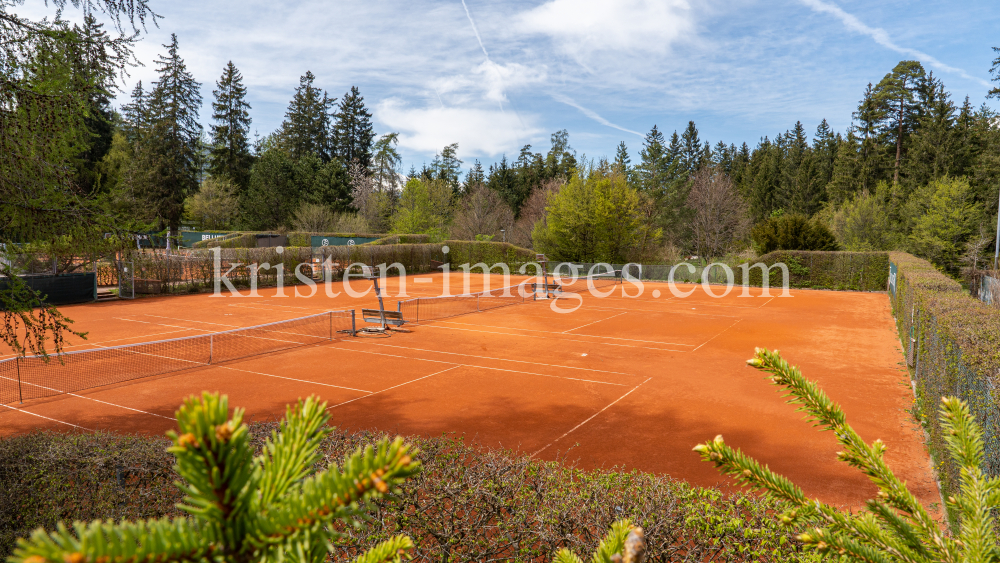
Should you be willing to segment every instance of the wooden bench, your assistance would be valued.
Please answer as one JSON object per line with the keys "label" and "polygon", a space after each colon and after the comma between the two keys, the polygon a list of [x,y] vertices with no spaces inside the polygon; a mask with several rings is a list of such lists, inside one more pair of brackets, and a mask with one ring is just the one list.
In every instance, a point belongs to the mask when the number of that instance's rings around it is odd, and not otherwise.
{"label": "wooden bench", "polygon": [[[403,326],[406,322],[402,315],[402,313],[397,311],[384,311],[385,325]],[[364,321],[370,323],[376,323],[381,324],[383,314],[380,310],[374,309],[362,309],[362,316]]]}

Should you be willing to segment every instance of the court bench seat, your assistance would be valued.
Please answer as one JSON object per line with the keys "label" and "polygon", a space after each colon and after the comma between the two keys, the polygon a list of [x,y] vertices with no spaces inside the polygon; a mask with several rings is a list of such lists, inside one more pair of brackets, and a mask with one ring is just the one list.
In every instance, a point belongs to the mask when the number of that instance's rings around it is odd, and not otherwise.
{"label": "court bench seat", "polygon": [[362,309],[362,315],[364,322],[382,324],[382,315],[384,314],[385,323],[388,325],[402,326],[406,322],[401,312],[395,311],[385,311],[383,313],[376,309]]}

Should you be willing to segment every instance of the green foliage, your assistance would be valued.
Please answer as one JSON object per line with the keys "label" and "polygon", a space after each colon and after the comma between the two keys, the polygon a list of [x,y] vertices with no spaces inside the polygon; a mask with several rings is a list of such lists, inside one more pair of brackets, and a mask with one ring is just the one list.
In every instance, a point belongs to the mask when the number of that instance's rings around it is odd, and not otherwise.
{"label": "green foliage", "polygon": [[[561,461],[543,461],[515,451],[482,448],[451,436],[406,439],[420,450],[421,472],[403,482],[398,493],[374,502],[363,527],[334,523],[334,529],[345,535],[334,542],[333,561],[349,560],[394,537],[405,535],[413,539],[415,561],[548,561],[563,546],[580,553],[594,552],[606,531],[616,522],[626,518],[646,532],[646,562],[689,561],[777,562],[814,561],[773,515],[781,506],[757,494],[697,487],[665,475],[615,469],[587,471]],[[36,433],[0,439],[0,558],[9,555],[13,538],[42,525],[51,531],[63,519],[132,519],[170,517],[182,515],[174,506],[183,495],[172,483],[180,477],[171,470],[172,456],[163,451],[169,443],[157,436],[132,436],[101,432],[93,434]],[[322,460],[338,460],[386,437],[383,433],[334,430],[319,444]],[[269,435],[280,426],[275,422],[249,424],[251,447],[259,456]]]}
{"label": "green foliage", "polygon": [[951,178],[946,176],[917,189],[910,198],[906,211],[912,223],[912,230],[906,243],[914,253],[926,258],[941,266],[951,273],[957,273],[960,265],[960,259],[965,247],[965,241],[973,234],[979,218],[972,200],[969,181],[964,178]]}
{"label": "green foliage", "polygon": [[256,160],[251,172],[249,189],[240,196],[239,225],[246,230],[265,230],[291,226],[295,213],[303,203],[322,205],[336,212],[347,211],[351,200],[347,172],[343,165],[336,159],[324,163],[318,155],[310,154],[295,158],[292,153],[280,148],[270,148]]}
{"label": "green foliage", "polygon": [[[205,392],[201,398],[188,398],[177,413],[179,432],[168,432],[173,444],[169,451],[176,459],[175,471],[184,479],[176,484],[185,496],[177,507],[192,516],[114,523],[110,520],[73,523],[72,530],[60,522],[55,531],[36,530],[28,540],[20,540],[10,560],[14,563],[32,563],[99,560],[109,562],[145,560],[170,561],[282,561],[288,558],[305,561],[322,561],[338,534],[329,528],[333,522],[351,522],[358,526],[367,504],[398,488],[402,481],[418,472],[419,463],[413,461],[401,439],[385,440],[347,457],[342,465],[313,472],[313,466],[320,461],[319,446],[328,434],[326,404],[310,398],[288,409],[280,430],[273,432],[259,455],[254,457],[242,410],[237,408],[230,419],[227,398]],[[398,561],[401,553],[413,546],[406,538],[395,537],[362,556],[359,561]]]}
{"label": "green foliage", "polygon": [[246,89],[243,85],[241,73],[230,60],[225,67],[213,93],[215,99],[212,105],[215,124],[211,126],[212,140],[210,170],[211,175],[227,178],[242,191],[248,186],[253,157],[250,151],[249,139],[251,119],[248,110],[252,108],[246,101]]}
{"label": "green foliage", "polygon": [[335,157],[335,147],[330,117],[336,100],[329,98],[326,92],[314,86],[315,76],[308,70],[300,79],[300,83],[289,105],[276,139],[278,145],[285,150],[295,159],[310,155],[320,158],[324,163]]}
{"label": "green foliage", "polygon": [[392,219],[392,233],[412,233],[427,234],[438,240],[445,238],[452,213],[452,187],[447,181],[439,179],[427,180],[411,178],[404,187],[397,210]]}
{"label": "green foliage", "polygon": [[929,444],[942,490],[945,495],[960,488],[962,478],[961,467],[947,456],[947,430],[929,409],[943,397],[956,396],[965,402],[971,412],[986,429],[984,468],[992,475],[1000,475],[1000,445],[998,396],[990,390],[1000,372],[1000,309],[986,305],[968,294],[958,282],[944,275],[929,262],[904,253],[891,253],[890,258],[897,268],[896,288],[891,300],[901,340],[907,348],[914,338],[916,364],[915,377],[919,415],[929,435]]}
{"label": "green foliage", "polygon": [[375,135],[371,123],[371,114],[364,105],[364,99],[361,95],[357,86],[352,86],[342,99],[335,115],[335,120],[331,128],[331,137],[335,155],[342,163],[349,164],[357,161],[364,169],[370,169],[372,162],[372,150],[373,140]]}
{"label": "green foliage", "polygon": [[831,222],[832,229],[841,245],[848,251],[863,251],[894,250],[902,243],[898,223],[893,220],[893,215],[889,199],[889,185],[880,181],[874,193],[860,192],[846,201],[834,212]]}
{"label": "green foliage", "polygon": [[[607,536],[600,542],[591,559],[592,563],[642,563],[645,553],[645,540],[642,528],[636,528],[631,525],[628,520],[622,520],[613,524]],[[553,561],[557,563],[583,563],[583,561],[569,549],[565,548],[558,551]]]}
{"label": "green foliage", "polygon": [[[888,254],[884,252],[838,252],[816,251],[775,251],[760,257],[750,263],[762,263],[769,266],[779,263],[785,263],[789,270],[789,283],[791,287],[861,291],[884,291],[887,283],[889,264]],[[762,273],[758,267],[750,270],[749,286],[761,286]],[[782,282],[782,273],[776,268],[769,271],[769,283],[772,288]],[[736,270],[738,282],[742,282],[742,270]]]}
{"label": "green foliage", "polygon": [[188,198],[185,202],[185,218],[194,221],[200,230],[226,230],[232,226],[238,210],[238,201],[235,194],[236,189],[229,177],[220,177],[210,176],[203,181],[198,192]]}
{"label": "green foliage", "polygon": [[647,214],[648,200],[636,190],[628,186],[624,176],[615,170],[594,168],[587,170],[581,169],[571,180],[549,199],[544,221],[536,224],[532,237],[537,249],[556,261],[619,262],[639,261],[650,254],[662,235],[661,231],[650,225]]}
{"label": "green foliage", "polygon": [[952,458],[961,468],[961,489],[947,500],[950,507],[960,513],[960,524],[954,536],[947,535],[884,462],[885,445],[880,439],[867,445],[847,422],[843,411],[797,369],[790,365],[775,352],[758,349],[750,365],[769,374],[772,382],[784,390],[791,404],[801,405],[798,410],[806,413],[806,419],[823,430],[832,431],[843,448],[837,458],[866,474],[878,489],[877,497],[867,501],[867,509],[856,516],[808,497],[790,481],[725,443],[721,435],[695,448],[705,461],[711,462],[723,473],[791,506],[779,517],[786,525],[802,530],[797,539],[821,554],[851,560],[874,562],[906,561],[921,562],[972,561],[1000,561],[993,513],[1000,508],[1000,478],[985,476],[980,466],[983,461],[983,434],[964,402],[954,398],[942,398],[939,416],[947,435],[947,447]]}
{"label": "green foliage", "polygon": [[764,254],[777,250],[837,250],[838,246],[835,235],[822,223],[797,214],[782,214],[770,218],[754,227],[751,232],[751,238],[756,251],[760,254]]}

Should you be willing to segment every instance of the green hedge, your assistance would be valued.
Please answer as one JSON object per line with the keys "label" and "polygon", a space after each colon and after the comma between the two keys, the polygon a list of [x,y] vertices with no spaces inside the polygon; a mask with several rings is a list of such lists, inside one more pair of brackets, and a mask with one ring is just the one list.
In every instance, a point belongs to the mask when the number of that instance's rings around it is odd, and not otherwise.
{"label": "green hedge", "polygon": [[[453,271],[465,263],[473,264],[483,262],[491,266],[497,263],[505,263],[509,265],[512,273],[516,273],[521,265],[534,259],[533,251],[507,243],[480,241],[444,241],[439,244],[368,244],[352,246],[328,246],[314,249],[317,255],[321,255],[324,259],[329,258],[345,266],[351,263],[362,263],[371,265],[401,263],[409,274],[427,273],[433,270],[432,262],[448,263]],[[444,254],[443,247],[448,247],[449,252]]]}
{"label": "green hedge", "polygon": [[[633,471],[583,471],[563,463],[540,461],[514,451],[473,449],[457,438],[410,438],[418,448],[423,471],[405,485],[396,502],[379,501],[363,529],[341,529],[348,536],[336,546],[335,560],[344,560],[392,534],[407,534],[414,540],[416,561],[533,561],[549,563],[556,549],[567,547],[590,553],[614,521],[627,516],[645,529],[648,540],[647,561],[817,561],[816,557],[806,554],[774,516],[779,506],[757,495],[700,488],[663,476]],[[10,554],[14,541],[40,526],[51,530],[59,520],[132,519],[181,515],[174,505],[181,497],[173,483],[176,478],[165,439],[108,433],[68,434],[41,432],[0,440],[0,558]],[[337,430],[320,446],[323,460],[338,460],[361,445],[373,443],[381,434]],[[256,422],[249,427],[257,448],[277,424]]]}
{"label": "green hedge", "polygon": [[[797,251],[796,251],[781,250],[765,254],[752,263],[760,262],[770,266],[780,262],[785,263],[789,271],[789,283],[792,288],[804,288],[865,291],[886,291],[889,271],[889,258],[886,252]],[[750,270],[748,285],[759,287],[762,283],[762,273],[759,267]],[[780,285],[782,281],[782,273],[778,270],[770,270],[769,281],[770,286]],[[743,283],[741,270],[734,268],[739,283]]]}
{"label": "green hedge", "polygon": [[909,348],[911,338],[915,340],[915,363],[913,373],[917,398],[917,412],[930,437],[930,446],[944,497],[960,487],[960,473],[948,455],[937,413],[941,396],[957,396],[966,401],[984,430],[986,456],[982,467],[989,475],[1000,476],[1000,355],[1000,309],[988,306],[966,293],[958,282],[944,275],[928,262],[905,253],[892,252],[889,259],[897,267],[895,291],[890,297],[904,351]]}
{"label": "green hedge", "polygon": [[311,246],[311,236],[317,236],[347,238],[380,238],[387,236],[383,233],[372,234],[370,233],[353,233],[339,232],[335,233],[323,232],[308,232],[294,231],[288,233],[289,245],[307,247]]}
{"label": "green hedge", "polygon": [[211,248],[255,248],[257,244],[256,232],[233,232],[223,236],[212,239],[194,242],[193,248],[198,248],[202,249]]}

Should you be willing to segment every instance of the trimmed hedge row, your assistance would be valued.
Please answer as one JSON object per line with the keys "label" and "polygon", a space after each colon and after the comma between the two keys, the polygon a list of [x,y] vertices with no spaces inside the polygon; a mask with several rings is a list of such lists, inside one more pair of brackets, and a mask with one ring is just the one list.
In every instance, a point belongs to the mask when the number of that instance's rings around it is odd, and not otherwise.
{"label": "trimmed hedge row", "polygon": [[[482,262],[490,266],[499,263],[508,264],[512,273],[516,273],[521,265],[534,259],[533,251],[507,243],[480,241],[444,241],[439,244],[368,244],[352,246],[333,246],[316,248],[314,252],[323,259],[329,258],[344,265],[352,263],[362,263],[375,265],[399,263],[403,265],[408,273],[415,274],[430,272],[434,269],[432,262],[448,263],[453,271],[464,263],[473,264]],[[446,247],[450,250],[447,254],[442,250]]]}
{"label": "trimmed hedge row", "polygon": [[[785,263],[789,271],[789,283],[792,288],[803,288],[866,291],[886,291],[889,271],[889,256],[887,252],[796,251],[779,250],[763,255],[753,263],[760,262],[770,266],[780,262]],[[759,287],[762,283],[762,271],[758,268],[750,270],[748,285]],[[770,270],[769,275],[770,286],[779,285],[782,281],[782,273],[778,270]],[[736,269],[737,283],[743,283],[741,270]]]}
{"label": "trimmed hedge row", "polygon": [[984,431],[985,451],[983,470],[991,476],[1000,476],[1000,351],[1000,309],[988,306],[968,294],[958,282],[944,275],[928,262],[905,253],[892,252],[889,259],[897,268],[894,293],[889,294],[904,350],[908,350],[912,338],[915,346],[913,374],[919,415],[930,437],[930,446],[944,497],[960,487],[961,477],[958,469],[950,459],[938,417],[940,398],[944,396],[957,396],[966,401]]}
{"label": "trimmed hedge row", "polygon": [[[340,529],[346,536],[336,547],[335,560],[355,555],[390,535],[407,534],[414,540],[416,561],[525,561],[550,562],[555,551],[562,547],[590,553],[614,521],[627,516],[645,529],[648,540],[647,561],[819,561],[814,555],[805,553],[773,515],[779,507],[765,498],[741,492],[726,494],[717,489],[703,489],[667,477],[638,472],[604,471],[586,472],[565,463],[541,461],[509,451],[476,449],[453,437],[410,439],[419,448],[423,471],[405,484],[397,501],[378,502],[363,529]],[[59,520],[132,519],[181,515],[174,505],[180,498],[166,439],[106,433],[68,434],[41,432],[0,440],[0,558],[9,555],[16,539],[40,526],[51,530]],[[339,460],[347,453],[381,438],[381,433],[336,431],[320,446],[326,463]],[[249,429],[258,449],[277,423],[253,423]]]}

